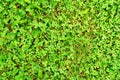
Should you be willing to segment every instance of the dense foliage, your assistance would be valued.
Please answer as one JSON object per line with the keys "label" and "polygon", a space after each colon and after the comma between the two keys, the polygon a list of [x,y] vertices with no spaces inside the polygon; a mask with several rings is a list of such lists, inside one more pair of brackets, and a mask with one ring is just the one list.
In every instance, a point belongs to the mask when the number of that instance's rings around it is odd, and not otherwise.
{"label": "dense foliage", "polygon": [[120,80],[120,0],[0,0],[0,80]]}

